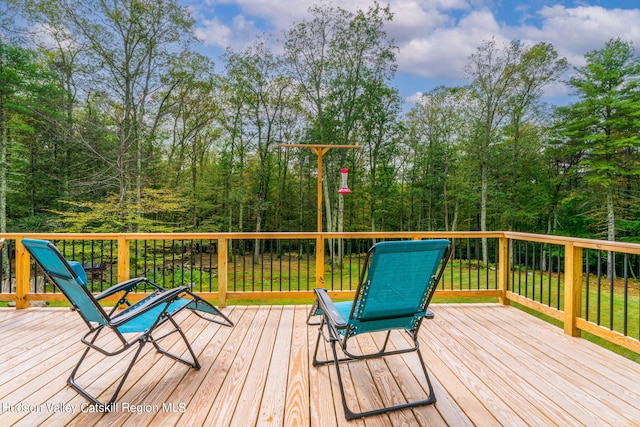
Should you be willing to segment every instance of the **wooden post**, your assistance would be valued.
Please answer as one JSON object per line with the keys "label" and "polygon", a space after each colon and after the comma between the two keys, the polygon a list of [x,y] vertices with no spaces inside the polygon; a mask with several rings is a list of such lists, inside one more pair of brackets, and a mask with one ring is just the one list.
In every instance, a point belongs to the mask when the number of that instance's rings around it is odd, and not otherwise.
{"label": "wooden post", "polygon": [[125,235],[120,235],[117,240],[118,242],[118,282],[122,282],[128,280],[130,277],[130,242]]}
{"label": "wooden post", "polygon": [[316,285],[319,289],[324,287],[324,239],[322,235],[319,235],[316,239]]}
{"label": "wooden post", "polygon": [[501,237],[499,240],[499,251],[498,284],[500,292],[499,301],[500,304],[509,305],[510,301],[507,295],[509,279],[509,273],[511,269],[510,261],[509,243],[509,239],[505,237]]}
{"label": "wooden post", "polygon": [[327,153],[332,148],[358,149],[362,146],[354,145],[338,145],[316,144],[278,144],[282,147],[309,148],[311,149],[313,153],[317,155],[317,169],[318,167],[317,180],[317,231],[322,233],[322,181],[323,155]]}
{"label": "wooden post", "polygon": [[[327,153],[332,148],[358,149],[362,146],[354,145],[338,145],[316,144],[280,144],[281,147],[310,148],[317,157],[317,232],[322,234],[322,205],[323,155]],[[320,288],[324,286],[324,239],[321,235],[316,238],[316,286]]]}
{"label": "wooden post", "polygon": [[572,336],[578,337],[582,334],[580,330],[576,325],[576,320],[581,314],[582,291],[583,273],[582,265],[583,255],[583,249],[575,246],[573,242],[568,242],[565,247],[566,252],[565,257],[565,273],[564,284],[565,288],[564,303],[564,332]]}
{"label": "wooden post", "polygon": [[227,306],[228,275],[228,241],[225,237],[221,236],[218,239],[218,266],[217,270],[218,274],[218,305],[221,309]]}
{"label": "wooden post", "polygon": [[30,290],[30,256],[26,249],[22,243],[22,236],[16,239],[15,267],[16,283],[16,309],[24,309],[30,306],[27,295]]}

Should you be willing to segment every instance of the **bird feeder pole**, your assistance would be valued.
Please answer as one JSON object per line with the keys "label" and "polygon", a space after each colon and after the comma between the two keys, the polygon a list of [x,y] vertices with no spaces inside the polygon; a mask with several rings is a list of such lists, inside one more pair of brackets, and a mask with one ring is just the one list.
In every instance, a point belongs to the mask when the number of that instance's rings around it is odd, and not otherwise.
{"label": "bird feeder pole", "polygon": [[358,149],[362,146],[354,145],[339,145],[317,144],[280,144],[281,147],[310,148],[317,156],[318,169],[317,178],[317,231],[322,232],[322,178],[323,155],[332,148],[353,149]]}
{"label": "bird feeder pole", "polygon": [[[322,234],[322,174],[323,156],[329,149],[336,148],[353,149],[362,147],[355,145],[336,145],[314,144],[280,144],[281,147],[310,148],[316,154],[318,159],[317,186],[317,232]],[[320,288],[324,287],[324,239],[320,234],[317,238],[316,255],[316,285]]]}

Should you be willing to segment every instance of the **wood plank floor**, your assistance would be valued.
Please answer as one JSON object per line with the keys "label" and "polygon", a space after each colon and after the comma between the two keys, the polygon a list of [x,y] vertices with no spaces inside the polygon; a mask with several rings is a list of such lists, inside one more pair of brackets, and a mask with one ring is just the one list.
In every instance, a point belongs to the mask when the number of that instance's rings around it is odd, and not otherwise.
{"label": "wood plank floor", "polygon": [[[79,340],[86,328],[77,314],[65,309],[0,309],[0,425],[159,426],[413,426],[518,425],[541,426],[617,426],[640,425],[640,365],[602,349],[582,339],[567,337],[561,330],[511,307],[490,304],[474,305],[432,305],[436,318],[423,324],[420,342],[438,400],[434,405],[347,422],[344,418],[334,368],[310,366],[317,328],[306,326],[307,306],[230,307],[224,310],[236,324],[233,329],[212,325],[186,313],[180,320],[203,366],[198,372],[157,353],[152,346],[146,346],[119,396],[117,410],[106,414],[90,412],[85,400],[65,383],[83,348]],[[416,358],[414,354],[342,365],[350,406],[365,410],[381,404],[394,404],[425,395]],[[92,354],[86,362],[93,369],[76,379],[92,391],[111,390],[124,365],[121,358]],[[357,346],[366,351],[380,343],[380,335],[358,339]],[[164,344],[181,353],[185,347],[171,335]],[[393,347],[407,342],[400,333],[390,340]],[[326,356],[330,349],[322,345],[319,352]]]}

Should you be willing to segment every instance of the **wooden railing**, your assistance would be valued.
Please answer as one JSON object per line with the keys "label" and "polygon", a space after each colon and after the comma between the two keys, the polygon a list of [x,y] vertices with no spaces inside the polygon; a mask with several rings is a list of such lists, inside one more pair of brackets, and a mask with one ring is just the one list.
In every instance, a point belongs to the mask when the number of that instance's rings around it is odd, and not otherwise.
{"label": "wooden railing", "polygon": [[[17,309],[27,308],[33,300],[55,301],[64,299],[59,292],[36,290],[34,276],[38,274],[21,242],[24,237],[52,240],[57,244],[74,241],[89,242],[93,241],[110,242],[113,252],[113,282],[127,280],[132,274],[149,273],[146,256],[153,251],[150,245],[162,241],[180,242],[183,252],[193,254],[193,247],[216,245],[215,251],[208,252],[215,269],[215,277],[207,289],[201,284],[196,290],[205,298],[214,300],[223,308],[230,301],[245,299],[272,299],[313,298],[312,287],[327,287],[334,298],[351,297],[359,274],[363,248],[379,240],[450,238],[458,248],[434,298],[491,298],[503,304],[517,303],[564,322],[564,331],[574,337],[585,331],[640,353],[640,312],[638,308],[640,295],[640,245],[615,242],[510,232],[399,232],[394,233],[187,233],[155,234],[21,234],[9,233],[2,235],[7,241],[1,258],[3,266],[10,265],[9,272],[0,271],[0,280],[4,283],[0,301],[14,301]],[[264,284],[264,277],[284,273],[275,271],[273,257],[281,262],[293,245],[301,252],[293,257],[300,260],[309,271],[302,286],[282,285],[283,275],[276,279],[283,290]],[[275,242],[280,249],[278,253],[271,252],[271,269],[261,277],[241,268],[256,253],[269,252],[259,248],[267,242]],[[353,245],[335,267],[337,255],[330,256],[327,247],[356,240],[367,245]],[[186,274],[184,265],[176,267],[175,261],[164,261],[171,270],[179,269],[183,281]],[[237,284],[247,276],[254,280],[250,291]],[[603,257],[613,268],[603,275]],[[239,249],[239,242],[250,242],[249,251],[243,246]],[[151,268],[155,271],[159,268],[154,261]],[[345,269],[354,271],[346,277]],[[266,263],[264,257],[255,263]],[[307,249],[302,253],[303,240]],[[256,280],[262,283],[255,287]]]}
{"label": "wooden railing", "polygon": [[[514,292],[512,287],[507,292],[506,299],[519,303],[563,322],[565,333],[574,336],[580,336],[582,331],[587,332],[631,350],[640,354],[640,244],[605,241],[523,233],[504,232],[504,238],[510,241],[511,247],[516,241],[536,242],[540,244],[554,245],[564,250],[563,274],[560,275],[563,304],[555,308]],[[597,265],[593,266],[588,255],[591,251],[597,254]],[[500,263],[501,270],[506,271],[512,269],[507,260]],[[612,273],[601,271],[603,266],[613,264]],[[602,321],[600,314],[602,310],[607,312],[608,321]],[[602,299],[608,300],[608,307],[605,307]],[[616,262],[622,256],[623,263]],[[589,309],[593,306],[597,314]],[[628,261],[633,257],[633,262]],[[590,302],[595,298],[596,302]]]}

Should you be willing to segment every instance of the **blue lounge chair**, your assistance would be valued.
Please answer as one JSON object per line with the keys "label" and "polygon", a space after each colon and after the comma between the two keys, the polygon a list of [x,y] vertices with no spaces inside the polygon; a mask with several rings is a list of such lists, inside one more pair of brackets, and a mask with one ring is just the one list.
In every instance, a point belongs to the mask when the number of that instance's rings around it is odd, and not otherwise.
{"label": "blue lounge chair", "polygon": [[[166,290],[145,278],[131,279],[118,284],[94,296],[87,287],[86,274],[80,263],[66,260],[56,247],[49,241],[29,239],[23,239],[22,243],[35,261],[43,270],[47,278],[53,282],[68,299],[90,329],[80,340],[87,346],[68,379],[68,384],[103,411],[110,411],[127,377],[146,343],[151,342],[159,352],[198,370],[200,365],[190,344],[175,318],[176,313],[186,309],[207,320],[226,326],[233,326],[232,322],[215,307],[191,292],[187,286]],[[102,402],[76,383],[75,377],[91,348],[107,356],[115,356],[137,345],[132,358],[112,396],[107,402]],[[184,342],[191,356],[191,361],[170,353],[160,347],[159,341],[174,333],[178,333]],[[126,297],[140,285],[153,289],[152,293],[132,305]],[[98,337],[104,331],[111,331],[118,339],[117,347],[113,349],[111,343],[107,348],[98,344]],[[108,314],[99,303],[101,299],[122,294],[114,307]],[[160,326],[168,322],[172,328],[169,332],[163,331],[161,336],[154,336]]]}
{"label": "blue lounge chair", "polygon": [[[335,364],[345,417],[349,420],[406,408],[435,403],[436,399],[418,343],[418,331],[424,318],[433,318],[433,313],[427,309],[451,253],[451,245],[447,239],[385,242],[374,245],[368,252],[354,301],[333,303],[324,287],[314,290],[317,297],[313,314],[322,315],[313,360],[313,366]],[[343,381],[339,366],[341,362],[393,355],[416,351],[426,379],[428,396],[423,400],[356,413],[349,409],[346,402]],[[354,354],[348,347],[350,340],[360,334],[385,331],[385,339],[380,350],[370,354]],[[385,350],[392,330],[405,330],[414,342],[411,347],[392,350]],[[328,360],[317,360],[321,336],[331,345],[333,358]],[[346,357],[338,358],[337,345]]]}

